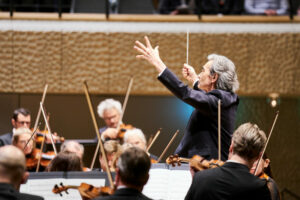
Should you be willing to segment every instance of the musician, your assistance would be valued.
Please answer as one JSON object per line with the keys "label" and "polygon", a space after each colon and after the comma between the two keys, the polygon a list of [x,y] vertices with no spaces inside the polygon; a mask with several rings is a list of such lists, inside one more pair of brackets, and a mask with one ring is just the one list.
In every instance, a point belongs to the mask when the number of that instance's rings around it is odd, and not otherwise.
{"label": "musician", "polygon": [[[16,146],[18,148],[22,151],[23,151],[25,155],[27,155],[31,154],[33,149],[35,145],[33,140],[30,140],[32,133],[30,129],[28,128],[19,128],[14,131],[14,132],[12,140],[12,145]],[[27,145],[25,148],[26,143]],[[28,144],[27,143],[28,141]]]}
{"label": "musician", "polygon": [[103,119],[105,123],[107,125],[99,129],[99,131],[101,134],[101,138],[104,142],[107,139],[115,139],[117,138],[118,130],[116,130],[119,124],[123,124],[120,120],[122,112],[122,107],[120,102],[113,99],[107,99],[101,102],[100,102],[97,108],[97,110],[99,117],[103,118]]}
{"label": "musician", "polygon": [[[135,128],[134,129],[128,130],[126,132],[124,136],[124,143],[123,145],[129,144],[133,146],[138,147],[145,151],[147,150],[147,142],[144,134],[141,129]],[[150,156],[150,158],[157,160],[157,158],[156,156],[149,153],[150,152],[145,152]]]}
{"label": "musician", "polygon": [[[271,194],[272,200],[281,200],[279,190],[277,185],[273,178],[270,165],[270,159],[264,154],[258,166],[257,165],[258,160],[254,162],[254,163],[251,169],[250,168],[250,173],[251,173],[255,175],[258,177],[265,179],[267,181],[267,185],[269,189]],[[255,169],[256,171],[256,174],[253,173],[255,173]],[[258,169],[256,170],[256,167]]]}
{"label": "musician", "polygon": [[238,127],[238,128],[233,134],[232,141],[229,150],[229,160],[225,162],[225,164],[220,167],[205,170],[197,172],[194,177],[188,192],[185,198],[186,200],[199,199],[204,199],[208,200],[212,199],[237,200],[243,199],[244,200],[270,200],[271,198],[266,181],[254,176],[249,171],[255,161],[258,159],[262,152],[266,142],[266,138],[265,134],[256,124],[246,123]]}
{"label": "musician", "polygon": [[82,162],[80,158],[76,153],[70,152],[60,152],[53,158],[48,166],[47,165],[46,171],[65,171],[63,172],[70,171],[83,171]]}
{"label": "musician", "polygon": [[30,112],[28,109],[24,108],[19,108],[15,110],[14,109],[13,115],[11,121],[13,127],[12,132],[4,134],[0,136],[0,146],[2,146],[12,144],[12,139],[14,131],[18,128],[30,128],[31,120]]}
{"label": "musician", "polygon": [[19,193],[20,185],[26,182],[29,175],[28,171],[26,173],[25,157],[22,151],[15,147],[11,145],[7,145],[0,148],[0,199],[3,200],[21,199],[24,200],[42,200],[43,198],[38,196],[23,193]]}
{"label": "musician", "polygon": [[69,152],[76,153],[79,158],[82,159],[83,159],[84,151],[84,146],[76,141],[74,140],[70,140],[66,141],[62,144],[60,148],[60,152]]}
{"label": "musician", "polygon": [[146,46],[138,41],[135,44],[134,49],[138,51],[141,55],[137,55],[136,57],[147,61],[155,67],[159,74],[158,79],[176,96],[186,103],[196,108],[191,115],[183,137],[175,153],[182,157],[187,157],[191,158],[194,155],[200,155],[207,159],[218,158],[218,100],[221,99],[221,125],[222,123],[221,134],[222,160],[227,160],[231,137],[234,129],[237,108],[239,101],[238,97],[234,92],[238,89],[239,85],[233,62],[224,56],[212,54],[208,56],[208,62],[201,68],[201,72],[197,75],[193,67],[185,64],[182,70],[183,75],[189,82],[193,83],[193,88],[190,88],[178,79],[176,75],[168,69],[161,59],[159,55],[158,47],[152,48],[149,39],[145,36]]}
{"label": "musician", "polygon": [[144,151],[139,148],[135,147],[131,147],[123,152],[119,158],[117,162],[116,174],[115,181],[117,189],[113,195],[105,197],[99,197],[95,200],[121,200],[119,199],[133,200],[137,199],[142,200],[149,200],[149,198],[142,194],[143,187],[147,182],[149,178],[149,172],[151,164],[148,156]]}
{"label": "musician", "polygon": [[[120,141],[114,140],[108,140],[104,142],[103,146],[106,153],[106,157],[108,162],[108,166],[110,167],[111,171],[115,171],[116,163],[117,159],[118,159],[122,152],[122,147],[119,142]],[[107,171],[106,168],[105,164],[104,159],[101,152],[100,152],[99,156],[99,160],[101,168],[103,171]]]}

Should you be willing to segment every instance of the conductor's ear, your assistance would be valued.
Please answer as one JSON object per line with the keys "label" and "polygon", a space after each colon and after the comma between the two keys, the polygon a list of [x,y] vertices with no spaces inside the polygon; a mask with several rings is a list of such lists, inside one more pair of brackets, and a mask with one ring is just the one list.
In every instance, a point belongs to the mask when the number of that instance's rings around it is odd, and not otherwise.
{"label": "conductor's ear", "polygon": [[214,73],[212,76],[212,83],[216,83],[218,79],[219,75],[220,74]]}

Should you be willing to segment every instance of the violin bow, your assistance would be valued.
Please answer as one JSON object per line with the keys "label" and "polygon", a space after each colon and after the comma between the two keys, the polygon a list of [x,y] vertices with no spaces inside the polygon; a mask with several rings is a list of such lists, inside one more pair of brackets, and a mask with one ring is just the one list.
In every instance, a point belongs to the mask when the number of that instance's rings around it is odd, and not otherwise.
{"label": "violin bow", "polygon": [[[39,108],[35,123],[33,130],[33,132],[30,138],[27,142],[24,148],[24,151],[27,146],[29,142],[33,137],[36,133],[38,129],[40,124],[39,122],[41,111],[40,105]],[[48,84],[46,84],[44,88],[43,94],[42,97],[41,102],[44,103],[45,97],[47,92],[48,86]]]}
{"label": "violin bow", "polygon": [[94,158],[91,165],[91,170],[92,170],[94,165],[95,159],[95,155],[97,155],[98,151],[99,147],[100,148],[103,158],[104,158],[105,166],[107,170],[108,179],[110,184],[111,189],[112,188],[114,187],[113,182],[112,176],[110,170],[108,163],[107,157],[106,154],[103,143],[102,142],[99,132],[99,129],[96,120],[92,105],[92,104],[88,90],[88,86],[86,81],[84,81],[84,89],[85,93],[89,108],[92,119],[97,137],[98,139],[98,143],[96,149],[97,153],[94,154]]}
{"label": "violin bow", "polygon": [[53,148],[55,155],[57,155],[57,151],[55,146],[52,134],[49,123],[47,119],[47,118],[42,102],[40,102],[40,106],[44,119],[46,126],[50,135],[50,137]]}
{"label": "violin bow", "polygon": [[[45,122],[44,135],[43,133],[43,138],[40,151],[37,165],[36,170],[36,172],[39,172],[40,165],[42,156],[42,152],[44,147],[45,140],[47,127]],[[48,124],[49,122],[49,115],[48,113],[47,118]]]}
{"label": "violin bow", "polygon": [[[39,108],[35,123],[34,128],[34,130],[37,129],[39,120],[40,118],[41,112],[41,108],[39,105]],[[46,84],[44,88],[44,89],[41,101],[42,103],[43,105],[44,103],[44,102],[46,95],[48,87],[48,84]]]}
{"label": "violin bow", "polygon": [[171,139],[166,147],[163,151],[159,158],[158,157],[157,163],[159,163],[160,162],[162,158],[165,154],[169,147],[171,145],[178,134],[179,132],[179,130],[177,130]]}
{"label": "violin bow", "polygon": [[152,146],[154,142],[155,142],[161,131],[161,128],[159,129],[158,130],[150,144],[148,146],[146,150],[146,152],[148,152]]}
{"label": "violin bow", "polygon": [[187,30],[186,39],[186,64],[188,64],[189,58],[189,30]]}
{"label": "violin bow", "polygon": [[133,77],[131,77],[129,82],[125,98],[123,103],[121,117],[120,115],[120,120],[116,129],[119,130],[124,114],[124,113],[126,109],[127,104],[130,92],[132,87],[133,81]]}
{"label": "violin bow", "polygon": [[221,101],[219,98],[218,103],[218,161],[221,161]]}
{"label": "violin bow", "polygon": [[272,125],[270,132],[265,145],[262,153],[260,157],[258,162],[257,163],[255,170],[254,175],[256,175],[258,168],[259,165],[262,159],[264,154],[270,138],[275,125],[278,117],[279,115],[279,111],[277,111]]}

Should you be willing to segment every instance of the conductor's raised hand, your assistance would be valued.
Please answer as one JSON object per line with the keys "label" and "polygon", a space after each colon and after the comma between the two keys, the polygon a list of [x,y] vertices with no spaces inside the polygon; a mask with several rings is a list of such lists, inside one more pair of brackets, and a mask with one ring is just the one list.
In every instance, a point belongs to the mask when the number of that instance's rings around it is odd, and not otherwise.
{"label": "conductor's raised hand", "polygon": [[157,71],[160,73],[166,68],[165,64],[164,64],[159,55],[159,51],[158,48],[160,47],[156,46],[153,50],[153,48],[147,36],[144,37],[145,41],[145,45],[137,40],[135,43],[134,49],[140,54],[136,56],[136,58],[141,59],[147,60],[149,63],[156,67]]}
{"label": "conductor's raised hand", "polygon": [[182,67],[182,71],[183,77],[191,83],[193,84],[197,79],[198,81],[198,77],[193,67],[187,64],[184,64],[183,69]]}

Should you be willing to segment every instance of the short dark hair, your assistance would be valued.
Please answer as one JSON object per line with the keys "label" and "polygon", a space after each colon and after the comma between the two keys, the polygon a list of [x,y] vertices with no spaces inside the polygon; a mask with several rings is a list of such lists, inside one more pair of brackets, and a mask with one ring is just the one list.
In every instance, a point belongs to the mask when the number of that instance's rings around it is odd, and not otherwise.
{"label": "short dark hair", "polygon": [[119,158],[117,166],[119,170],[120,179],[126,184],[134,186],[143,186],[146,184],[148,180],[148,176],[151,165],[150,159],[149,157],[144,150],[141,149],[136,147],[131,147],[129,148],[123,152]]}
{"label": "short dark hair", "polygon": [[76,153],[65,151],[67,152],[61,152],[51,161],[46,170],[47,171],[83,171],[82,168],[82,164],[81,160],[76,154]]}
{"label": "short dark hair", "polygon": [[30,115],[30,111],[28,109],[24,108],[19,108],[15,110],[14,110],[12,118],[16,121],[18,120],[18,115],[21,114],[25,116],[26,116]]}

